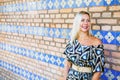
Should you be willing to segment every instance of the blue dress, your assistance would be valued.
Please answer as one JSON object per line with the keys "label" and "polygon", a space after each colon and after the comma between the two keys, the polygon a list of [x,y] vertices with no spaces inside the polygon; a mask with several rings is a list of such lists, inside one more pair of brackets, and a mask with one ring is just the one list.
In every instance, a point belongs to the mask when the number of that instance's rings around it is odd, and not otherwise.
{"label": "blue dress", "polygon": [[73,43],[68,42],[68,43],[64,52],[65,56],[66,55],[68,62],[69,60],[72,64],[82,67],[90,67],[92,68],[92,72],[90,73],[85,72],[81,72],[77,71],[72,68],[69,69],[68,73],[67,80],[91,80],[94,73],[97,72],[102,72],[104,71],[104,67],[103,67],[105,63],[103,62],[105,61],[104,58],[104,51],[102,43],[101,45],[93,46],[92,45],[90,46],[81,45],[78,40],[74,40]]}

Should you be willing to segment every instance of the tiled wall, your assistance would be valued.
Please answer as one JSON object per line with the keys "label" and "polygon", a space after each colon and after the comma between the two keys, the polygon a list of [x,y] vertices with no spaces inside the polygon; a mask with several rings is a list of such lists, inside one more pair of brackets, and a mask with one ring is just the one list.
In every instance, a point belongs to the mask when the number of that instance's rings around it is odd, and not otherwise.
{"label": "tiled wall", "polygon": [[10,0],[6,0],[4,1],[0,1],[0,56],[0,76],[3,76],[4,79],[9,80],[13,79],[26,80],[26,79],[31,80],[63,80],[64,74],[65,60],[65,56],[62,54],[66,45],[67,41],[71,38],[69,33],[71,29],[73,19],[76,13],[82,10],[91,12],[92,24],[92,34],[97,37],[100,38],[104,45],[105,49],[105,55],[106,59],[105,72],[102,74],[101,79],[106,80],[120,80],[120,61],[119,63],[120,57],[120,0],[14,0],[16,1]]}

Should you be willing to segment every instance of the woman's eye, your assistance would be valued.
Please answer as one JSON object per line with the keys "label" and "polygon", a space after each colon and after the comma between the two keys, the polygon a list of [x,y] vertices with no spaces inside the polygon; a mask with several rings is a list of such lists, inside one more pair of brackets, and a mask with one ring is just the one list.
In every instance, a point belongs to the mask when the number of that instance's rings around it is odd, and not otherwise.
{"label": "woman's eye", "polygon": [[84,22],[86,20],[82,19],[81,22]]}
{"label": "woman's eye", "polygon": [[87,20],[87,22],[90,22],[90,20]]}
{"label": "woman's eye", "polygon": [[81,22],[85,22],[83,21],[87,22],[90,22],[90,20],[88,20],[82,19]]}

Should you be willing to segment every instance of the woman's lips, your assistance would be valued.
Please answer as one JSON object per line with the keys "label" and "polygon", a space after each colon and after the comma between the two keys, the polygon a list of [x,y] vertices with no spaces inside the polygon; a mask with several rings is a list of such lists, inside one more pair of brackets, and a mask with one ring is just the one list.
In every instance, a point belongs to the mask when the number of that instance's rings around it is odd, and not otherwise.
{"label": "woman's lips", "polygon": [[88,27],[89,26],[84,26],[81,28],[87,29]]}

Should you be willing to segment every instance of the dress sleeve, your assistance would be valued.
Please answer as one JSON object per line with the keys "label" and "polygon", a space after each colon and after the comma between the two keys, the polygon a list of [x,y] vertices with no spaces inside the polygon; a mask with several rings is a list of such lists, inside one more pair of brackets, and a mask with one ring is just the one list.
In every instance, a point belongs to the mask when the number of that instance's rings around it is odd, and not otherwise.
{"label": "dress sleeve", "polygon": [[104,71],[104,67],[105,61],[104,52],[103,45],[99,45],[93,50],[95,51],[93,51],[95,56],[94,59],[93,64],[94,64],[93,68],[93,72],[103,72]]}
{"label": "dress sleeve", "polygon": [[76,58],[74,56],[74,51],[75,53],[74,48],[74,44],[73,44],[69,42],[68,42],[66,46],[65,50],[63,54],[65,54],[68,61],[73,62],[74,62]]}

